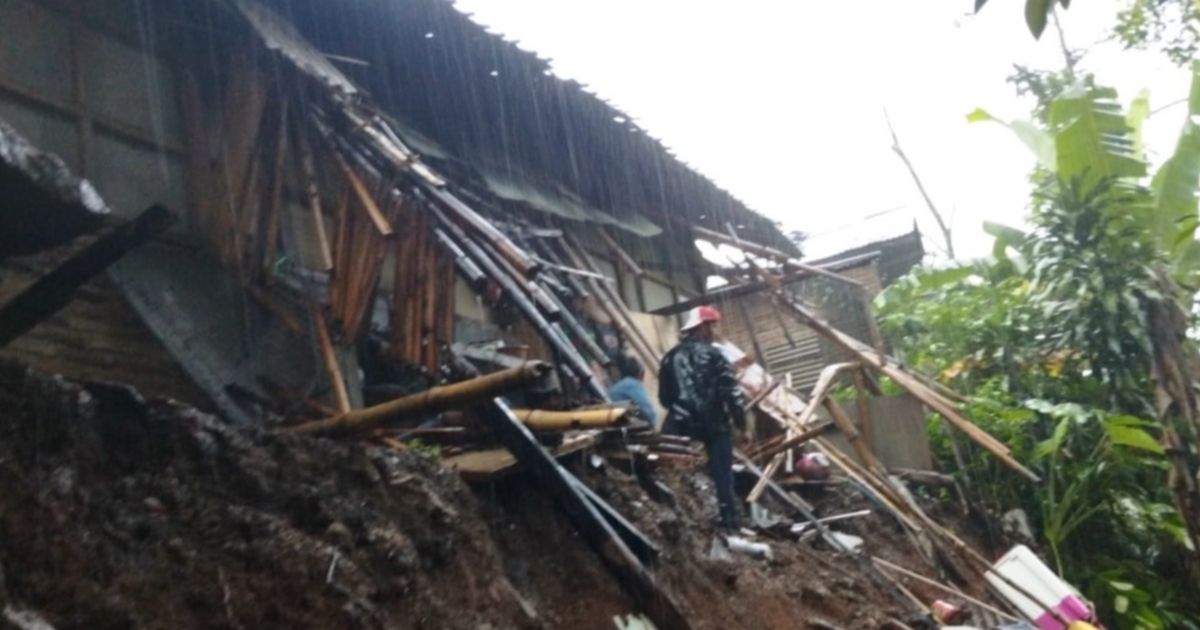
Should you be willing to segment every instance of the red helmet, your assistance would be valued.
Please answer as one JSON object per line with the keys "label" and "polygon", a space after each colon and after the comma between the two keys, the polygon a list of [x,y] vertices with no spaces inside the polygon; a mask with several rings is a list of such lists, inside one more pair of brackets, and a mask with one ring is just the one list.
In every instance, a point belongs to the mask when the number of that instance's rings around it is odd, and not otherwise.
{"label": "red helmet", "polygon": [[693,329],[705,323],[712,322],[719,322],[721,318],[720,312],[710,306],[700,306],[689,311],[684,323],[680,328],[680,332],[685,332]]}

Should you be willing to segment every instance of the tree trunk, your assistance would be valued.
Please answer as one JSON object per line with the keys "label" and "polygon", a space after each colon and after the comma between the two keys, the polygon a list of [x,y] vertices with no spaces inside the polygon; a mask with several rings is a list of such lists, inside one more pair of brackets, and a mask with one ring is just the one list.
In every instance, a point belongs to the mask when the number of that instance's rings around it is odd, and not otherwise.
{"label": "tree trunk", "polygon": [[1185,524],[1193,549],[1189,567],[1193,583],[1200,589],[1200,411],[1197,377],[1200,373],[1200,354],[1187,336],[1187,316],[1174,298],[1182,292],[1163,269],[1156,269],[1154,278],[1164,298],[1145,301],[1153,354],[1152,374],[1156,415],[1162,427],[1162,440],[1171,469],[1168,482],[1177,507]]}

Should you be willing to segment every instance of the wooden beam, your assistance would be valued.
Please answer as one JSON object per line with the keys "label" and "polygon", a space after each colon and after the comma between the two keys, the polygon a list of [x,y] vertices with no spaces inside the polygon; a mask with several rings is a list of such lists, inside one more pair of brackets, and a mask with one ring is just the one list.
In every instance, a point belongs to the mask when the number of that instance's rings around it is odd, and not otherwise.
{"label": "wooden beam", "polygon": [[0,307],[0,347],[3,347],[67,305],[77,289],[130,251],[165,230],[175,219],[162,205],[153,205],[132,220],[117,226],[66,260]]}
{"label": "wooden beam", "polygon": [[[817,382],[814,386],[810,400],[798,419],[788,423],[794,431],[807,431],[807,425],[828,395],[836,377],[842,371],[859,367],[857,363],[840,363],[830,365],[823,369],[818,378]],[[768,465],[764,474],[760,480],[752,489],[747,498],[751,502],[756,501],[767,487],[767,483],[782,463],[783,452],[780,452]]]}

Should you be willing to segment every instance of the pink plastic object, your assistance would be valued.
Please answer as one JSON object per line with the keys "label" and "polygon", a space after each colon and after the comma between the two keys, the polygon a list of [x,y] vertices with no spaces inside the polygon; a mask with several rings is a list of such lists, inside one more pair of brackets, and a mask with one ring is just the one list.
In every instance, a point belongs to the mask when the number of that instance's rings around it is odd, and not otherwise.
{"label": "pink plastic object", "polygon": [[932,608],[939,621],[943,623],[953,623],[961,617],[963,610],[961,607],[943,600],[935,600],[932,605]]}
{"label": "pink plastic object", "polygon": [[817,453],[809,453],[804,455],[796,465],[797,472],[806,480],[819,481],[827,480],[830,476],[829,465],[823,454]]}
{"label": "pink plastic object", "polygon": [[[1060,601],[1055,608],[1061,616],[1070,621],[1088,621],[1091,617],[1091,612],[1086,603],[1072,594]],[[1037,626],[1044,630],[1061,630],[1066,627],[1048,611],[1036,619]]]}

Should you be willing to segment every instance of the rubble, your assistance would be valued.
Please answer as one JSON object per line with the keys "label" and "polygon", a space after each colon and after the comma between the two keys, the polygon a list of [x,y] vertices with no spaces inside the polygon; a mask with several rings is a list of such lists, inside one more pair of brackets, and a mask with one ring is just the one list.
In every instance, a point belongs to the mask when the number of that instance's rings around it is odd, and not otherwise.
{"label": "rubble", "polygon": [[[0,561],[7,570],[2,581],[14,610],[34,610],[55,627],[127,624],[142,627],[323,626],[468,628],[593,627],[594,620],[627,613],[633,606],[546,497],[528,492],[526,480],[516,476],[475,497],[457,477],[423,455],[352,443],[278,435],[233,425],[170,401],[139,401],[127,390],[91,384],[75,384],[0,363]],[[818,588],[832,577],[810,559],[813,553],[838,563],[835,552],[772,545],[776,557],[767,564],[747,557],[720,569],[702,559],[716,505],[708,494],[689,491],[701,473],[680,471],[662,477],[680,501],[672,508],[647,498],[634,477],[610,468],[589,473],[583,479],[643,531],[654,532],[662,547],[658,578],[678,600],[694,628],[787,627],[813,613],[852,626],[852,611],[865,605],[882,607],[877,616],[906,615],[861,574],[818,601],[790,595],[801,584]]]}

